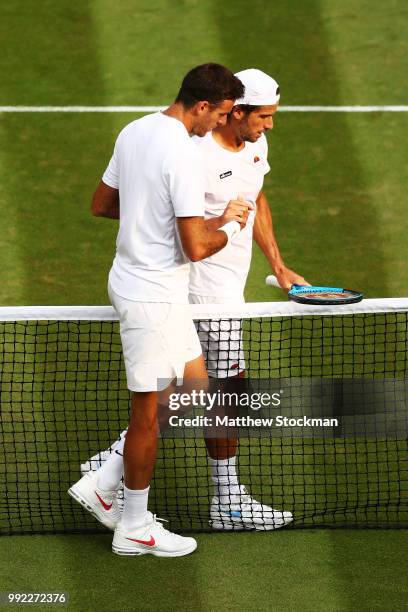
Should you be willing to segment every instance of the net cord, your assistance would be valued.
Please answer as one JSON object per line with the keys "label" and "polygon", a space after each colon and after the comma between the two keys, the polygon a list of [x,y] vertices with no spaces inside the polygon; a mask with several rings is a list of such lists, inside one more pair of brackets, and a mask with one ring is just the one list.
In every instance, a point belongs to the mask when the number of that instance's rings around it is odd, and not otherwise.
{"label": "net cord", "polygon": [[[403,312],[408,310],[408,298],[383,298],[379,299],[367,299],[355,304],[343,305],[304,305],[292,302],[263,302],[228,304],[198,304],[190,305],[193,319],[221,319],[263,317],[291,317],[313,315],[335,316],[339,315],[373,313]],[[118,317],[112,306],[16,306],[14,307],[0,307],[0,321],[14,321],[25,320],[38,321],[42,320],[77,321],[83,320],[90,321],[117,321]]]}

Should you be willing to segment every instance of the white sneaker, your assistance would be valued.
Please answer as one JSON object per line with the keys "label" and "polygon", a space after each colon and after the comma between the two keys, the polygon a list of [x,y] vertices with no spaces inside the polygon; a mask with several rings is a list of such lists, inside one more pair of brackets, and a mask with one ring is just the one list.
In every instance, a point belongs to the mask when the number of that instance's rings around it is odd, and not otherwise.
{"label": "white sneaker", "polygon": [[82,475],[84,475],[90,471],[95,471],[110,457],[111,453],[109,450],[104,450],[106,451],[99,452],[93,456],[86,462],[80,465],[80,470]]}
{"label": "white sneaker", "polygon": [[196,540],[190,537],[184,537],[173,533],[165,529],[161,522],[163,521],[148,511],[148,517],[145,524],[138,528],[128,532],[123,529],[120,522],[115,531],[112,546],[112,551],[119,555],[137,555],[150,554],[161,557],[174,557],[183,556],[191,553],[197,548],[197,544]]}
{"label": "white sneaker", "polygon": [[97,484],[98,476],[96,471],[91,471],[86,474],[68,490],[68,494],[79,503],[94,516],[97,520],[113,531],[120,519],[120,515],[117,500],[117,491],[104,491],[98,488]]}
{"label": "white sneaker", "polygon": [[[106,450],[96,454],[84,463],[80,465],[80,471],[83,476],[89,472],[98,470],[111,455],[111,450]],[[116,497],[118,505],[119,511],[121,514],[123,510],[124,500],[124,493],[123,478],[116,492]]]}
{"label": "white sneaker", "polygon": [[285,526],[293,521],[293,515],[287,511],[277,510],[263,504],[250,497],[244,486],[240,485],[240,494],[231,496],[231,501],[227,504],[221,504],[219,499],[216,495],[212,501],[210,512],[210,517],[209,524],[213,529],[222,530],[239,530],[250,529],[262,531],[277,529]]}

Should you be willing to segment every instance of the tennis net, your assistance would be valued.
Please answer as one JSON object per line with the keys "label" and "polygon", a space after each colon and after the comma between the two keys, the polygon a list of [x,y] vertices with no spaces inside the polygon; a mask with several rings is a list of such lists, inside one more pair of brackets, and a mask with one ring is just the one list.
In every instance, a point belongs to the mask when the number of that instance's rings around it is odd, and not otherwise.
{"label": "tennis net", "polygon": [[[387,300],[368,300],[349,306],[303,306],[287,302],[232,305],[195,305],[191,307],[198,329],[205,334],[211,329],[212,350],[218,339],[225,360],[229,350],[229,329],[240,333],[249,393],[273,391],[279,395],[279,405],[246,414],[261,420],[262,426],[247,422],[233,430],[239,434],[237,462],[240,480],[258,501],[293,512],[293,527],[408,527],[408,426],[407,385],[408,299]],[[0,375],[1,379],[0,464],[2,491],[0,506],[0,534],[95,532],[103,528],[66,494],[68,487],[80,477],[80,466],[96,455],[91,467],[107,455],[99,456],[127,426],[130,395],[126,387],[117,318],[111,307],[19,307],[11,309],[0,308]],[[149,501],[151,511],[170,520],[171,528],[185,530],[210,530],[208,519],[213,492],[202,426],[163,430]],[[315,426],[306,419],[317,416],[330,419],[329,426]],[[289,419],[277,424],[276,416]],[[264,420],[265,415],[276,420]]]}

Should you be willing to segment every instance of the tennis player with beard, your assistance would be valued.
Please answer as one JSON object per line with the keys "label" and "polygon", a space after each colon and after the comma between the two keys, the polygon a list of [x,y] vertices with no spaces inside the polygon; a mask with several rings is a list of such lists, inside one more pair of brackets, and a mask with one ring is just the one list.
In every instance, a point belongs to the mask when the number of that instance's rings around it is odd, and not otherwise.
{"label": "tennis player with beard", "polygon": [[[223,250],[201,261],[190,263],[189,301],[194,304],[211,303],[243,303],[245,285],[250,267],[253,237],[263,251],[282,288],[289,289],[293,283],[307,284],[303,277],[295,273],[284,264],[275,238],[269,206],[262,189],[265,174],[269,171],[267,142],[264,133],[273,127],[273,118],[278,109],[280,96],[278,84],[270,76],[256,69],[248,69],[236,74],[245,87],[245,95],[237,100],[225,124],[217,127],[205,136],[192,138],[202,154],[205,179],[205,214],[207,226],[213,230],[219,229],[223,222],[223,214],[231,197],[243,199],[253,204],[245,228],[231,240]],[[208,435],[205,440],[210,459],[211,475],[214,485],[214,496],[211,503],[209,522],[214,529],[235,530],[249,529],[267,531],[285,526],[293,520],[291,512],[272,508],[253,499],[239,481],[236,464],[237,437],[224,438]],[[236,381],[246,375],[240,321],[224,323],[211,322],[211,328],[200,322],[199,336],[212,388],[221,388],[227,392],[234,390]],[[121,438],[107,450],[97,454],[80,467],[84,473],[98,468],[99,486],[114,492],[119,487],[122,474],[121,454],[126,432],[122,432]],[[99,507],[97,518],[108,526]]]}
{"label": "tennis player with beard", "polygon": [[[205,174],[206,219],[212,229],[217,229],[222,222],[221,215],[230,197],[241,197],[253,205],[245,228],[220,252],[202,261],[192,263],[190,267],[189,302],[195,304],[220,303],[240,304],[244,302],[244,290],[251,262],[253,239],[257,242],[267,259],[282,288],[288,291],[293,283],[307,284],[304,278],[287,267],[282,259],[274,233],[270,209],[262,188],[265,174],[269,172],[267,141],[264,134],[273,127],[273,119],[280,101],[280,90],[276,81],[260,70],[248,69],[235,74],[245,86],[245,94],[235,105],[224,126],[219,126],[202,138],[193,138],[203,155]],[[238,440],[232,429],[228,437],[222,438],[222,432],[209,432],[205,439],[210,459],[211,474],[215,489],[210,511],[210,523],[214,529],[229,530],[253,529],[258,530],[272,530],[283,526],[293,521],[292,512],[274,509],[253,499],[239,481],[236,464]],[[237,384],[245,375],[245,364],[241,320],[200,322],[198,331],[211,383],[210,389],[233,393],[241,389]]]}

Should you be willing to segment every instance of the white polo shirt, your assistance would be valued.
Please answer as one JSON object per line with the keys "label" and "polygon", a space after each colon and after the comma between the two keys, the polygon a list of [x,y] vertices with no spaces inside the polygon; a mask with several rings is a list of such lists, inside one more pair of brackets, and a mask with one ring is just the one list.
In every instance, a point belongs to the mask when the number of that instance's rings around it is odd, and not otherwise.
{"label": "white polo shirt", "polygon": [[246,142],[244,148],[237,152],[229,151],[216,142],[210,132],[202,138],[196,137],[192,139],[201,151],[205,170],[205,217],[210,218],[221,215],[230,199],[235,199],[240,195],[253,204],[254,210],[250,212],[249,218],[245,228],[230,241],[224,249],[207,259],[190,264],[190,294],[220,299],[242,298],[251,260],[253,227],[256,208],[256,200],[263,185],[264,176],[270,169],[267,159],[268,151],[267,140],[263,134],[255,143]]}
{"label": "white polo shirt", "polygon": [[120,202],[120,224],[116,245],[117,249],[109,277],[110,286],[117,295],[131,300],[149,302],[187,303],[188,299],[189,262],[183,252],[176,224],[176,217],[204,216],[204,191],[202,162],[200,152],[191,139],[185,127],[179,120],[160,113],[154,113],[128,124],[118,136],[112,158],[102,178],[105,184],[119,190]]}

